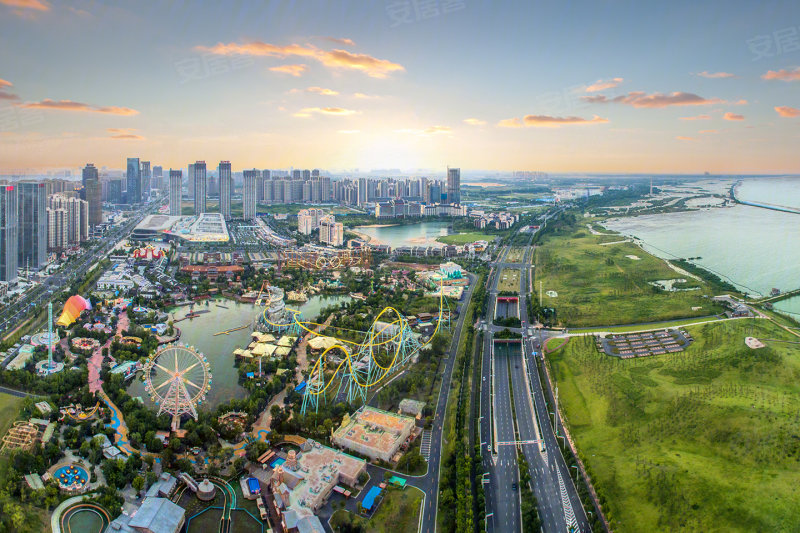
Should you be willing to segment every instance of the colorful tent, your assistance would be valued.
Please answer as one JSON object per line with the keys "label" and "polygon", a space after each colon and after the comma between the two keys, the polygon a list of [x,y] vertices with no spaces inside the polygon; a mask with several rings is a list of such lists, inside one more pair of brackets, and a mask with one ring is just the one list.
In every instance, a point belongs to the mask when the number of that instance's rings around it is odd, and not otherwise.
{"label": "colorful tent", "polygon": [[62,314],[56,322],[57,325],[64,327],[68,326],[75,322],[83,310],[92,309],[90,301],[78,295],[72,295],[66,302]]}

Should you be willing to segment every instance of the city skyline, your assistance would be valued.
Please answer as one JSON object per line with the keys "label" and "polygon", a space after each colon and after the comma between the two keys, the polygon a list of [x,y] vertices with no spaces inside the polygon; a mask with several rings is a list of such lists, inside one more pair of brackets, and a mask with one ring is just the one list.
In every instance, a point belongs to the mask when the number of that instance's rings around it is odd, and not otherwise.
{"label": "city skyline", "polygon": [[303,160],[311,168],[441,168],[457,160],[462,168],[559,172],[800,173],[792,148],[800,136],[798,5],[785,1],[768,9],[741,1],[728,5],[678,3],[656,8],[629,3],[607,6],[579,2],[569,11],[546,5],[518,5],[512,14],[469,2],[434,3],[429,11],[400,12],[384,3],[347,10],[316,2],[291,7],[244,2],[228,17],[228,6],[175,7],[169,11],[85,2],[68,7],[53,3],[1,1],[3,62],[0,78],[0,173],[42,172],[54,168],[79,168],[88,160],[114,169],[130,152],[175,169],[202,154],[207,161],[236,160],[245,168],[282,168]]}

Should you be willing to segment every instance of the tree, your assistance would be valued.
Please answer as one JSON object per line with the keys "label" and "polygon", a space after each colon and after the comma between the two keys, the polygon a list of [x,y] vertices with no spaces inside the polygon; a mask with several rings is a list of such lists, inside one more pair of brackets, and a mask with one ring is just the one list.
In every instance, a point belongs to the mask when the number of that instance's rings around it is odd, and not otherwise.
{"label": "tree", "polygon": [[145,483],[145,479],[142,476],[138,475],[132,480],[132,486],[136,491],[138,495],[141,492],[144,487]]}

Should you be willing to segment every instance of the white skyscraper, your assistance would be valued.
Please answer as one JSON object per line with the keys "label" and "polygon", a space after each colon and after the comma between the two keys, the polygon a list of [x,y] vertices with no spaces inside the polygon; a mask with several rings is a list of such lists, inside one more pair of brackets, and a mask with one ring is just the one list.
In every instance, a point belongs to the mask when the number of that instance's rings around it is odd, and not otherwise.
{"label": "white skyscraper", "polygon": [[231,165],[230,161],[221,161],[218,166],[220,201],[220,212],[225,220],[230,220],[231,216],[231,201],[233,185],[231,170]]}
{"label": "white skyscraper", "polygon": [[257,202],[256,190],[261,174],[259,170],[253,169],[251,170],[243,170],[243,218],[246,220],[254,220],[256,217],[256,208]]}
{"label": "white skyscraper", "polygon": [[170,216],[180,216],[182,209],[181,200],[182,202],[182,170],[178,169],[176,170],[170,169],[169,178],[169,212]]}

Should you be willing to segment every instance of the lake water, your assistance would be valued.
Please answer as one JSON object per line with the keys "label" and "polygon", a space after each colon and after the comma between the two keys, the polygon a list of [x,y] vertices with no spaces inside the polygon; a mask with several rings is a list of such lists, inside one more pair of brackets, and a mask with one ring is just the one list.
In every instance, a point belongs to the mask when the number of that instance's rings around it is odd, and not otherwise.
{"label": "lake water", "polygon": [[449,235],[453,233],[449,228],[449,223],[440,221],[430,221],[404,225],[397,225],[381,227],[371,226],[360,226],[353,228],[358,232],[370,236],[370,244],[386,244],[393,247],[406,246],[444,246],[436,241],[437,237]]}
{"label": "lake water", "polygon": [[[210,300],[207,307],[204,302],[195,307],[195,311],[210,310],[190,320],[184,320],[176,324],[182,331],[180,342],[193,346],[205,355],[210,363],[213,382],[204,406],[211,409],[233,398],[244,398],[248,392],[238,384],[238,373],[233,352],[236,348],[244,348],[249,344],[252,327],[245,328],[225,335],[214,335],[214,333],[238,327],[245,324],[251,324],[263,308],[226,299]],[[314,320],[322,308],[348,301],[351,297],[344,295],[334,296],[313,296],[305,303],[287,303],[288,307],[301,311],[304,320]],[[145,391],[143,382],[137,376],[128,387],[129,395],[142,397],[147,405],[154,406]],[[171,312],[178,318],[189,312],[189,307],[180,307]]]}
{"label": "lake water", "polygon": [[[800,215],[741,205],[734,207],[613,219],[605,224],[608,228],[643,240],[648,251],[664,258],[687,257],[702,257],[696,263],[731,281],[742,290],[767,294],[774,286],[784,291],[800,288]],[[800,208],[800,178],[745,179],[737,191],[738,199]],[[792,298],[774,304],[777,309],[800,314],[800,298]]]}

